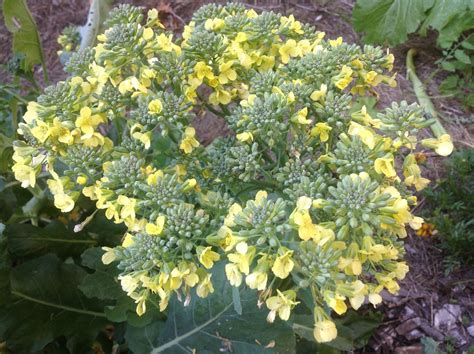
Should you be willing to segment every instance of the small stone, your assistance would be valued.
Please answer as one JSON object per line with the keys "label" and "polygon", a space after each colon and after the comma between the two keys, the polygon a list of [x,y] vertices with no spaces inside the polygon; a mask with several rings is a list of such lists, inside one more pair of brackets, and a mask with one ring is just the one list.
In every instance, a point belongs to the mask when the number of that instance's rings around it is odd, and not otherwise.
{"label": "small stone", "polygon": [[401,317],[403,320],[407,320],[414,317],[416,314],[414,310],[411,307],[407,306],[404,309],[402,314]]}
{"label": "small stone", "polygon": [[422,320],[418,317],[407,320],[398,326],[395,329],[398,334],[403,335],[419,327]]}
{"label": "small stone", "polygon": [[444,339],[444,335],[439,331],[431,326],[426,320],[422,320],[420,327],[428,336],[438,341],[443,341]]}
{"label": "small stone", "polygon": [[474,337],[474,324],[473,324],[471,325],[467,328],[467,330],[470,336]]}
{"label": "small stone", "polygon": [[405,334],[405,338],[410,341],[420,338],[424,335],[423,334],[420,330],[416,329],[413,329],[415,330],[408,332],[410,333]]}
{"label": "small stone", "polygon": [[459,319],[461,314],[461,307],[458,305],[449,304],[445,304],[442,308],[435,313],[434,320],[434,324],[436,329],[443,330],[449,330],[454,327],[456,323]]}
{"label": "small stone", "polygon": [[456,347],[458,348],[464,346],[466,343],[467,345],[467,340],[461,333],[460,329],[456,328],[458,329],[456,329],[449,331],[449,336],[453,338],[454,338]]}

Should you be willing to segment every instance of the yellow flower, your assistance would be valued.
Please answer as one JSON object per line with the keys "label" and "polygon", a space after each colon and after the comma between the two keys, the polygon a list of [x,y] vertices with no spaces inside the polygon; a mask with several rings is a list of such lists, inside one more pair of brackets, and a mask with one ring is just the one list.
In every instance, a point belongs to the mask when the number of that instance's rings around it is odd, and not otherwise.
{"label": "yellow flower", "polygon": [[154,32],[152,28],[147,27],[145,28],[144,28],[142,36],[146,41],[148,41],[152,39],[154,35]]}
{"label": "yellow flower", "polygon": [[296,123],[304,125],[311,123],[311,119],[307,119],[308,109],[307,107],[302,108],[304,109],[299,110],[296,114],[291,120]]}
{"label": "yellow flower", "polygon": [[296,213],[293,218],[293,222],[298,226],[298,234],[301,239],[306,241],[315,236],[316,232],[316,225],[313,224],[311,217],[308,210],[304,210]]}
{"label": "yellow flower", "polygon": [[316,323],[315,324],[314,332],[313,333],[315,338],[317,342],[322,343],[329,342],[333,340],[337,337],[337,329],[333,321],[327,320],[323,320]]}
{"label": "yellow flower", "polygon": [[91,135],[93,134],[95,129],[99,124],[103,122],[103,119],[98,115],[92,115],[92,110],[88,107],[83,107],[80,111],[80,116],[76,119],[75,126],[81,129],[82,132],[87,135]]}
{"label": "yellow flower", "polygon": [[296,292],[293,290],[289,290],[282,292],[277,289],[277,296],[269,297],[266,301],[266,305],[270,312],[267,317],[267,321],[272,324],[277,314],[281,320],[286,321],[289,319],[291,313],[291,309],[299,303],[295,301],[296,297]]}
{"label": "yellow flower", "polygon": [[198,147],[199,146],[199,142],[195,139],[195,129],[192,127],[187,127],[184,133],[184,137],[180,144],[180,149],[184,151],[185,154],[188,154],[192,152],[194,148]]}
{"label": "yellow flower", "polygon": [[212,68],[204,62],[200,61],[194,66],[194,72],[196,73],[196,77],[200,80],[203,80],[205,77],[209,80],[213,80],[215,77],[213,73]]}
{"label": "yellow flower", "polygon": [[394,163],[393,156],[387,156],[389,157],[378,158],[375,160],[374,165],[375,171],[379,174],[384,174],[385,176],[389,178],[394,177],[397,175],[394,167]]}
{"label": "yellow flower", "polygon": [[204,298],[208,296],[209,294],[214,292],[213,283],[212,285],[211,278],[212,274],[207,274],[200,282],[196,289],[196,293],[199,297]]}
{"label": "yellow flower", "polygon": [[47,140],[50,134],[50,128],[48,124],[40,120],[35,120],[36,126],[30,129],[31,134],[40,142],[43,143]]}
{"label": "yellow flower", "polygon": [[285,253],[277,257],[273,265],[272,270],[275,275],[280,278],[285,279],[289,274],[292,270],[294,266],[294,263],[292,259],[293,251],[287,250]]}
{"label": "yellow flower", "polygon": [[148,113],[153,114],[157,114],[161,112],[163,107],[162,108],[162,103],[159,99],[155,99],[151,101],[150,101],[148,105]]}
{"label": "yellow flower", "polygon": [[252,289],[256,289],[260,291],[265,290],[268,278],[268,275],[266,271],[258,270],[247,275],[246,280],[246,284]]}
{"label": "yellow flower", "polygon": [[122,219],[131,218],[132,220],[135,219],[135,211],[136,199],[132,198],[130,198],[124,195],[120,195],[117,199],[117,204],[121,205],[120,216]]}
{"label": "yellow flower", "polygon": [[245,274],[249,274],[250,267],[250,263],[251,263],[255,255],[256,250],[254,246],[248,246],[246,242],[239,242],[236,246],[236,253],[227,254],[230,261],[238,266],[239,271]]}
{"label": "yellow flower", "polygon": [[244,132],[236,135],[237,140],[238,140],[242,142],[251,141],[249,142],[253,141],[253,134],[250,132]]}
{"label": "yellow flower", "polygon": [[232,100],[232,96],[230,92],[227,91],[221,87],[219,87],[215,89],[215,90],[209,97],[209,102],[213,105],[218,106],[216,105],[222,104],[227,105]]}
{"label": "yellow flower", "polygon": [[230,284],[235,287],[239,287],[241,285],[242,281],[242,274],[239,270],[239,267],[235,264],[231,263],[227,263],[225,267],[225,270],[227,278],[228,279]]}
{"label": "yellow flower", "polygon": [[222,19],[216,18],[212,18],[214,19],[207,19],[205,23],[205,29],[209,31],[215,31],[221,29],[225,26],[225,21]]}
{"label": "yellow flower", "polygon": [[355,120],[367,126],[372,126],[376,128],[380,128],[380,120],[378,119],[373,119],[369,114],[365,105],[364,104],[360,110],[351,114],[351,117]]}
{"label": "yellow flower", "polygon": [[220,259],[220,257],[218,253],[214,252],[210,246],[206,247],[199,246],[198,248],[197,246],[197,252],[200,263],[204,265],[204,267],[208,269],[212,268],[213,264]]}
{"label": "yellow flower", "polygon": [[31,187],[35,187],[36,183],[36,173],[34,168],[28,165],[27,165],[20,163],[15,163],[12,168],[13,173],[14,171],[15,179],[21,182],[21,186],[24,188],[31,186]]}
{"label": "yellow flower", "polygon": [[349,127],[348,134],[352,136],[358,136],[362,141],[365,144],[372,150],[375,146],[375,138],[374,134],[370,129],[352,121]]}
{"label": "yellow flower", "polygon": [[339,294],[331,292],[332,291],[326,291],[324,294],[324,298],[327,305],[334,310],[337,314],[341,315],[345,313],[347,310],[347,306],[345,303],[345,297]]}
{"label": "yellow flower", "polygon": [[409,222],[409,226],[414,230],[420,230],[424,222],[424,219],[420,217],[416,216],[414,216],[412,220]]}
{"label": "yellow flower", "polygon": [[437,154],[443,156],[447,156],[451,154],[454,148],[450,135],[446,134],[442,134],[439,138],[435,139],[425,139],[421,141],[422,145],[426,147],[434,149]]}
{"label": "yellow flower", "polygon": [[74,207],[75,203],[73,199],[68,195],[64,193],[62,193],[54,195],[54,204],[56,208],[60,209],[62,213],[70,212]]}
{"label": "yellow flower", "polygon": [[150,235],[160,235],[163,231],[164,226],[165,222],[165,216],[163,215],[159,215],[161,216],[158,216],[155,222],[156,223],[147,223],[145,229],[146,232]]}
{"label": "yellow flower", "polygon": [[314,90],[310,97],[313,101],[318,101],[325,98],[327,91],[327,85],[323,84],[322,83],[319,90]]}
{"label": "yellow flower", "polygon": [[296,41],[293,39],[289,39],[288,41],[279,48],[279,53],[281,57],[281,61],[286,65],[289,61],[290,57],[295,57],[301,55],[301,50],[298,46]]}
{"label": "yellow flower", "polygon": [[134,243],[134,242],[132,234],[128,233],[127,232],[122,242],[122,247],[127,248],[133,245]]}
{"label": "yellow flower", "polygon": [[323,123],[319,122],[315,126],[311,131],[311,135],[314,136],[319,136],[321,141],[324,142],[328,141],[329,137],[329,132],[333,129],[327,123]]}
{"label": "yellow flower", "polygon": [[343,42],[343,41],[342,37],[339,37],[335,40],[329,40],[329,43],[331,47],[336,47],[342,44]]}
{"label": "yellow flower", "polygon": [[156,41],[158,44],[161,50],[168,52],[174,51],[176,54],[180,55],[181,53],[181,48],[177,45],[172,42],[172,39],[173,35],[171,34],[167,36],[163,33],[157,37]]}
{"label": "yellow flower", "polygon": [[228,227],[231,227],[235,225],[234,223],[234,219],[236,215],[240,213],[242,211],[242,207],[237,203],[233,203],[229,209],[228,215],[225,217],[224,221],[224,225]]}
{"label": "yellow flower", "polygon": [[237,75],[236,71],[232,69],[233,61],[229,61],[219,65],[219,74],[218,79],[221,84],[225,84],[229,82],[229,81],[233,81],[237,79]]}
{"label": "yellow flower", "polygon": [[342,90],[348,86],[351,83],[353,70],[349,67],[345,65],[341,68],[341,72],[335,77],[335,83],[334,83],[336,87]]}

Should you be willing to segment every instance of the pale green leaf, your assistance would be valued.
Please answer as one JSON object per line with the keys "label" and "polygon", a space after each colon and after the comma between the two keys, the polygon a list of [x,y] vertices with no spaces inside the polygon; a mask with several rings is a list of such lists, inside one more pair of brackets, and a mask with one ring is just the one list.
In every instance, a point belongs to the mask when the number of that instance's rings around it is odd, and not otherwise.
{"label": "pale green leaf", "polygon": [[399,44],[406,41],[408,34],[416,32],[422,22],[426,16],[426,11],[430,9],[434,4],[434,0],[358,0],[353,11],[354,27],[357,31],[365,33],[364,40],[369,43],[383,43],[391,45]]}
{"label": "pale green leaf", "polygon": [[40,64],[44,67],[43,68],[46,72],[42,47],[36,24],[28,8],[25,0],[3,0],[3,14],[6,26],[9,31],[13,33],[13,50],[15,54],[22,53],[26,58],[26,70],[31,71],[35,65]]}

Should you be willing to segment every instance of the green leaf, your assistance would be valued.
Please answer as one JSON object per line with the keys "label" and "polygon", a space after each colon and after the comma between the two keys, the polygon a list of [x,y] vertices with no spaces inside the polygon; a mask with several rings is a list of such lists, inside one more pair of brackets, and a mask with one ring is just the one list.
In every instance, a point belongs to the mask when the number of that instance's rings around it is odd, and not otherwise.
{"label": "green leaf", "polygon": [[355,30],[361,32],[365,32],[365,41],[369,43],[386,43],[390,45],[396,45],[406,41],[408,34],[416,32],[422,22],[426,16],[425,12],[433,6],[435,0],[358,0],[353,10],[354,26]]}
{"label": "green leaf", "polygon": [[100,248],[89,248],[81,256],[83,265],[95,271],[83,277],[82,283],[78,287],[88,298],[96,298],[102,300],[108,300],[104,312],[109,320],[115,322],[124,322],[126,321],[136,327],[142,327],[148,325],[153,319],[154,313],[151,309],[141,316],[138,316],[135,311],[136,305],[132,299],[125,294],[117,280],[117,278],[120,272],[114,263],[108,265],[104,265],[101,260],[104,251]]}
{"label": "green leaf", "polygon": [[15,54],[22,53],[26,58],[25,62],[26,66],[25,71],[32,71],[36,64],[42,64],[46,78],[47,76],[42,47],[36,24],[28,8],[25,0],[3,0],[3,13],[6,27],[13,35],[13,50]]}
{"label": "green leaf", "polygon": [[76,265],[62,263],[57,256],[50,254],[19,265],[12,270],[10,276],[12,301],[6,306],[0,307],[0,338],[6,341],[7,347],[14,352],[23,353],[37,352],[54,339],[64,335],[67,339],[68,349],[72,352],[86,352],[97,334],[107,323],[101,304],[94,300],[86,298],[77,288],[86,274],[84,270]]}
{"label": "green leaf", "polygon": [[59,256],[65,258],[71,256],[78,256],[87,248],[96,245],[97,241],[90,238],[85,232],[75,233],[63,224],[57,221],[53,221],[44,228],[34,226],[30,224],[13,224],[7,225],[5,232],[6,233],[9,252],[16,258],[22,258],[37,255],[42,255],[51,252],[55,253]]}
{"label": "green leaf", "polygon": [[471,64],[471,60],[469,56],[464,52],[464,50],[457,49],[454,53],[455,58],[462,62],[462,63],[467,64]]}
{"label": "green leaf", "polygon": [[429,337],[422,337],[420,341],[423,347],[423,349],[422,353],[425,354],[439,354],[441,353],[438,348],[439,348],[439,344],[433,339]]}
{"label": "green leaf", "polygon": [[445,61],[444,60],[441,64],[441,66],[444,70],[448,71],[453,72],[457,69],[456,68],[453,62]]}
{"label": "green leaf", "polygon": [[198,353],[217,353],[224,351],[249,354],[256,353],[295,353],[295,339],[292,330],[283,322],[278,320],[271,324],[266,323],[267,310],[258,308],[256,302],[256,292],[246,288],[240,289],[240,296],[242,307],[242,316],[235,313],[233,300],[232,288],[225,278],[222,262],[214,268],[212,278],[215,291],[205,299],[199,298],[193,293],[191,303],[186,307],[174,297],[170,302],[168,309],[168,318],[164,325],[155,323],[142,329],[141,333],[146,333],[141,338],[129,343],[130,347],[134,353],[170,353],[175,354],[188,353],[195,349]]}
{"label": "green leaf", "polygon": [[460,15],[465,15],[469,5],[470,0],[435,0],[434,4],[420,29],[421,34],[425,34],[427,29],[430,27],[439,31],[442,32],[444,28],[452,21]]}
{"label": "green leaf", "polygon": [[450,75],[447,77],[440,83],[439,88],[442,93],[447,93],[457,89],[458,88],[459,76],[455,75]]}

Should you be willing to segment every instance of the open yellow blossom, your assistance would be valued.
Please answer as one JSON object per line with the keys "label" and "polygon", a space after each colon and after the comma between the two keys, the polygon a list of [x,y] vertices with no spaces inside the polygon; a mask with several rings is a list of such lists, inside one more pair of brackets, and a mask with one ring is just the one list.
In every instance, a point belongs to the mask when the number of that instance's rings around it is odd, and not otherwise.
{"label": "open yellow blossom", "polygon": [[342,37],[338,37],[338,38],[334,40],[330,40],[328,41],[330,45],[330,46],[335,47],[336,47],[342,44],[343,42],[343,41]]}
{"label": "open yellow blossom", "polygon": [[255,289],[261,291],[266,289],[266,287],[268,279],[268,275],[267,271],[264,270],[260,271],[258,270],[253,272],[246,276],[246,283],[249,287],[251,289]]}
{"label": "open yellow blossom", "polygon": [[315,338],[317,342],[322,343],[329,342],[333,340],[337,337],[337,329],[334,323],[330,320],[323,320],[316,323],[315,322],[315,327],[313,333]]}
{"label": "open yellow blossom", "polygon": [[215,31],[222,29],[225,25],[225,21],[223,19],[215,18],[213,19],[207,19],[205,23],[205,28],[206,30]]}
{"label": "open yellow blossom", "polygon": [[226,105],[229,104],[232,99],[232,96],[230,92],[221,87],[217,87],[213,93],[209,96],[209,101],[212,105],[216,106],[220,104]]}
{"label": "open yellow blossom", "polygon": [[437,154],[443,156],[447,156],[451,154],[454,148],[450,135],[446,134],[442,134],[439,138],[435,139],[425,139],[421,141],[422,145],[426,147],[428,147],[434,149]]}
{"label": "open yellow blossom", "polygon": [[242,274],[239,269],[239,266],[233,263],[229,263],[225,265],[225,270],[227,279],[228,279],[230,284],[235,287],[239,287],[241,285],[242,281]]}
{"label": "open yellow blossom", "polygon": [[339,73],[336,77],[336,81],[334,83],[336,87],[342,90],[344,89],[351,83],[353,70],[349,67],[345,65],[344,65],[341,70],[340,75]]}
{"label": "open yellow blossom", "polygon": [[293,251],[288,250],[283,254],[281,255],[276,258],[272,268],[273,273],[278,277],[283,279],[287,278],[290,273],[293,269],[294,265],[294,263],[292,259]]}
{"label": "open yellow blossom", "polygon": [[233,263],[237,265],[240,272],[245,274],[249,274],[250,269],[250,265],[255,255],[256,250],[254,246],[250,246],[245,242],[239,242],[236,246],[236,252],[228,254],[228,259]]}
{"label": "open yellow blossom", "polygon": [[314,128],[312,128],[311,133],[312,136],[319,136],[321,141],[324,142],[328,141],[329,137],[329,132],[333,129],[327,123],[323,123],[321,122],[316,124]]}
{"label": "open yellow blossom", "polygon": [[396,172],[394,167],[394,163],[393,156],[387,156],[389,157],[378,158],[375,160],[374,165],[375,171],[379,174],[383,174],[387,177],[391,178],[396,176]]}
{"label": "open yellow blossom", "polygon": [[209,294],[214,292],[213,283],[212,285],[211,278],[212,274],[207,274],[204,279],[200,281],[200,282],[196,288],[196,293],[199,297],[204,298],[208,296]]}
{"label": "open yellow blossom", "polygon": [[329,291],[324,292],[324,298],[327,305],[334,310],[337,314],[341,315],[344,314],[347,310],[347,306],[345,303],[345,296]]}
{"label": "open yellow blossom", "polygon": [[220,259],[220,258],[219,254],[213,251],[212,252],[212,247],[208,246],[209,247],[203,247],[201,246],[197,248],[197,252],[199,259],[200,263],[204,265],[204,267],[208,269],[212,268],[213,264]]}
{"label": "open yellow blossom", "polygon": [[310,97],[313,101],[318,101],[325,98],[327,91],[327,85],[323,84],[322,83],[319,90],[314,90]]}
{"label": "open yellow blossom", "polygon": [[246,141],[252,142],[253,140],[253,134],[250,132],[244,132],[236,135],[237,140],[241,141],[242,142],[248,142]]}
{"label": "open yellow blossom", "polygon": [[311,120],[307,118],[308,110],[308,109],[309,108],[305,107],[299,111],[290,119],[294,122],[299,124],[306,125],[311,123]]}
{"label": "open yellow blossom", "polygon": [[154,99],[150,101],[148,105],[148,113],[153,114],[157,114],[161,112],[163,107],[162,104],[162,102],[158,99]]}
{"label": "open yellow blossom", "polygon": [[279,53],[281,57],[281,61],[286,65],[289,61],[291,57],[296,57],[301,55],[301,49],[297,44],[297,42],[293,39],[289,39],[287,42],[282,45],[279,49]]}
{"label": "open yellow blossom", "polygon": [[287,321],[289,318],[291,313],[291,309],[299,303],[295,301],[296,297],[296,292],[293,290],[289,290],[282,292],[277,289],[277,296],[269,297],[266,301],[266,306],[270,311],[267,317],[267,321],[270,323],[274,322],[276,315],[283,321]]}
{"label": "open yellow blossom", "polygon": [[200,80],[203,80],[205,77],[209,80],[213,80],[215,77],[213,73],[212,68],[204,62],[200,61],[194,66],[194,72],[196,73],[196,77]]}
{"label": "open yellow blossom", "polygon": [[161,216],[158,216],[155,222],[156,223],[148,223],[147,222],[145,231],[149,234],[152,235],[160,235],[163,231],[163,230],[165,223],[165,216],[163,215],[159,215]]}
{"label": "open yellow blossom", "polygon": [[185,154],[190,154],[193,150],[199,146],[199,142],[195,139],[195,129],[192,127],[187,127],[184,133],[184,137],[180,144],[180,149],[184,151]]}
{"label": "open yellow blossom", "polygon": [[233,61],[229,61],[223,63],[219,65],[219,74],[218,79],[221,84],[225,84],[231,81],[232,81],[236,80],[237,76],[236,70],[232,69]]}
{"label": "open yellow blossom", "polygon": [[352,136],[358,136],[362,141],[365,144],[370,148],[373,149],[375,146],[375,136],[371,129],[370,129],[359,124],[353,121],[352,120],[349,127],[348,134]]}

